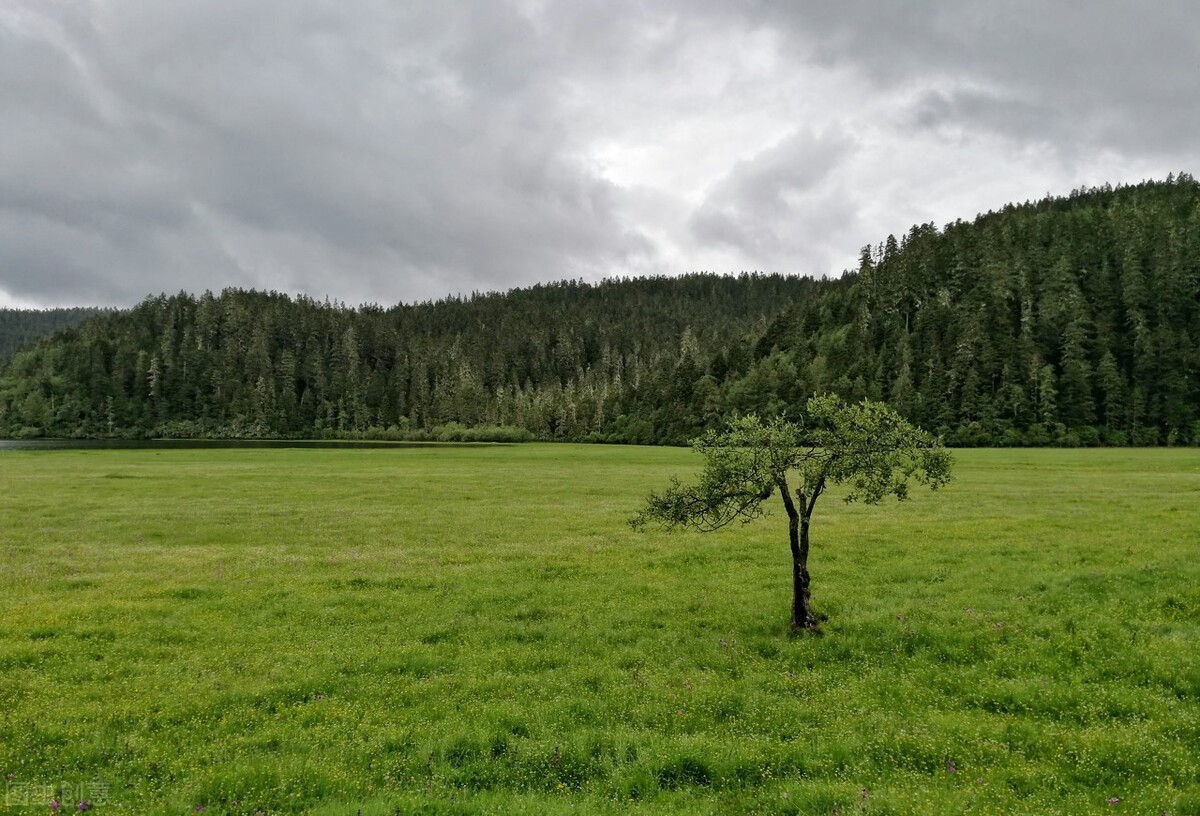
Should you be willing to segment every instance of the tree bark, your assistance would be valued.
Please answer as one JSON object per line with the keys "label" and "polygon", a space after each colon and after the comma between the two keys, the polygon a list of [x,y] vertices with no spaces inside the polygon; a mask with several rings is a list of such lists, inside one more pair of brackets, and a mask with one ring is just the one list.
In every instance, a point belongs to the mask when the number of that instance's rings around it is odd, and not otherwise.
{"label": "tree bark", "polygon": [[793,573],[793,596],[790,627],[793,632],[807,631],[812,632],[819,632],[819,621],[811,610],[810,595],[810,577],[807,567],[807,561],[809,549],[809,525],[811,510],[811,505],[802,493],[798,493],[803,514],[797,507],[791,496],[786,479],[781,478],[777,483],[789,520],[789,540],[792,557]]}

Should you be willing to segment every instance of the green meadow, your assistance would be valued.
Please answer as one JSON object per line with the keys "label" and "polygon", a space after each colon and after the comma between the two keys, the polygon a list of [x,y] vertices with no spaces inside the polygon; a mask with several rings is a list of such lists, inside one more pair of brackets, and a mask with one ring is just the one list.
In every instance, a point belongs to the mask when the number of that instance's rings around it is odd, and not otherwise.
{"label": "green meadow", "polygon": [[96,814],[506,814],[606,813],[917,814],[1200,814],[1200,450],[973,450],[957,452],[954,479],[942,492],[915,491],[909,503],[866,507],[824,498],[814,517],[813,601],[829,617],[823,637],[786,637],[790,567],[783,515],[705,535],[631,532],[626,523],[649,491],[696,470],[699,459],[684,449],[557,445],[351,449],[0,452],[0,775],[6,776],[4,814],[45,813],[61,787],[63,813],[89,798]]}

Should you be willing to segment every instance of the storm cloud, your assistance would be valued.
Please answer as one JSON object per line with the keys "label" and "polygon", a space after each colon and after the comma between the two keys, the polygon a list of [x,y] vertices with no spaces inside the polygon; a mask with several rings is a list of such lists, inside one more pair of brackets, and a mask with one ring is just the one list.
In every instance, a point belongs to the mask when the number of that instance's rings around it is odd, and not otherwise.
{"label": "storm cloud", "polygon": [[250,286],[386,304],[563,278],[749,270],[825,275],[852,265],[860,247],[925,220],[941,223],[1005,204],[1089,184],[1129,182],[1195,168],[1200,124],[1200,12],[1187,3],[1136,4],[1110,0],[1079,6],[1030,2],[922,4],[541,0],[439,4],[354,1],[9,0],[0,6],[0,305],[130,304],[149,293]]}

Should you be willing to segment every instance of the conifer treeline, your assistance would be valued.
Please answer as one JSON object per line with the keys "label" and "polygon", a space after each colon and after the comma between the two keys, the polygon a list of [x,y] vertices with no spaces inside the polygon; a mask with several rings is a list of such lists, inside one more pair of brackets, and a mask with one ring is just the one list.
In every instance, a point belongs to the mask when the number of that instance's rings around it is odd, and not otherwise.
{"label": "conifer treeline", "polygon": [[151,298],[132,310],[91,320],[18,355],[0,378],[0,435],[113,436],[328,436],[428,434],[439,428],[510,426],[539,438],[679,443],[732,413],[794,413],[810,394],[826,391],[885,400],[911,419],[958,444],[1200,444],[1200,184],[1183,175],[1136,186],[1084,190],[937,228],[926,224],[863,251],[859,269],[834,281],[747,274],[736,278],[707,275],[551,285],[386,309],[360,308],[247,291]]}
{"label": "conifer treeline", "polygon": [[1092,189],[983,215],[971,223],[957,222],[940,231],[932,225],[914,226],[903,239],[864,250],[855,284],[843,297],[798,303],[769,329],[761,346],[780,356],[796,387],[787,397],[830,389],[846,397],[884,399],[917,424],[940,431],[951,443],[963,445],[1200,444],[1200,184],[1185,174],[1157,183]]}
{"label": "conifer treeline", "polygon": [[720,415],[719,379],[702,377],[713,359],[749,362],[755,340],[782,308],[825,287],[809,279],[772,275],[696,276],[563,283],[392,308],[346,306],[277,294],[241,290],[153,297],[129,311],[84,323],[16,356],[0,382],[0,434],[31,436],[205,436],[270,437],[422,435],[445,426],[510,426],[547,439],[609,439],[648,443],[683,439]]}

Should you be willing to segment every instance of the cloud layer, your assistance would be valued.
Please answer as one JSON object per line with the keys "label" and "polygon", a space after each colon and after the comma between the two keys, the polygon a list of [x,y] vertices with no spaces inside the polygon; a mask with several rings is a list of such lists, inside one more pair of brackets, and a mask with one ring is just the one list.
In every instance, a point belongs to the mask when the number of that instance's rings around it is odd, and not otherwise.
{"label": "cloud layer", "polygon": [[387,303],[564,278],[709,270],[836,274],[852,263],[860,246],[922,221],[942,222],[1084,184],[1131,181],[1195,167],[1200,116],[1200,12],[1184,2],[1155,4],[1152,14],[1125,0],[1102,0],[1078,12],[1062,4],[881,4],[606,0],[494,0],[449,4],[314,0],[235,1],[17,0],[0,8],[0,122],[0,304],[129,304],[152,292],[247,286]]}

